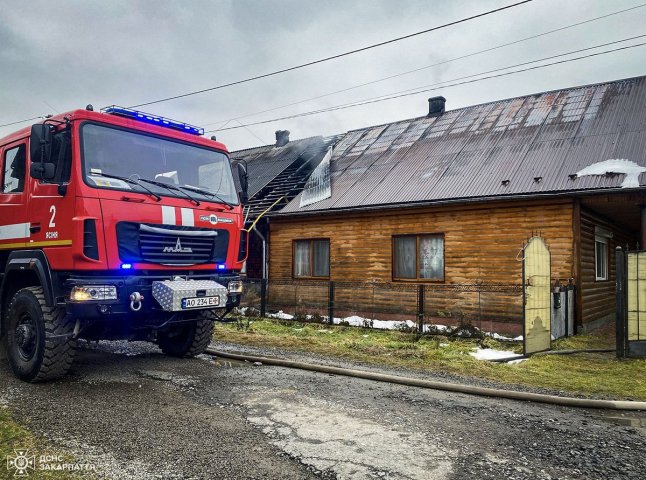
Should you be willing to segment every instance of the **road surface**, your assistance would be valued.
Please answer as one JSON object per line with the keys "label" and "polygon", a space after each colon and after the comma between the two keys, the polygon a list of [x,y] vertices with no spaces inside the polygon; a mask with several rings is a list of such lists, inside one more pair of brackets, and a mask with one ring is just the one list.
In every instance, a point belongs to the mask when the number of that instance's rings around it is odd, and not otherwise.
{"label": "road surface", "polygon": [[[643,479],[646,467],[646,414],[591,411],[462,395],[309,372],[203,357],[186,361],[165,357],[154,346],[143,343],[103,342],[97,345],[84,343],[70,374],[60,381],[37,385],[24,384],[11,376],[6,361],[0,361],[0,403],[9,406],[17,420],[45,439],[54,451],[72,452],[76,462],[95,465],[98,479],[308,479],[312,478],[367,479],[454,479],[477,478],[524,479]],[[5,467],[4,459],[0,459],[0,479]]]}

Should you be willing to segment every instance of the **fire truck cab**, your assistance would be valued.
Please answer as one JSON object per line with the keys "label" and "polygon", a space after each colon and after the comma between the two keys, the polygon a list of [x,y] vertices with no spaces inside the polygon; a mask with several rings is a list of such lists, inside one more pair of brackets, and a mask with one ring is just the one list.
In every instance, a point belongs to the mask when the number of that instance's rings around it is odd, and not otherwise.
{"label": "fire truck cab", "polygon": [[0,340],[5,342],[8,360],[14,373],[24,381],[35,382],[59,378],[70,369],[77,340],[125,339],[153,341],[170,356],[189,357],[203,353],[211,338],[214,323],[239,304],[242,287],[239,274],[246,256],[247,233],[243,225],[242,204],[246,198],[246,171],[243,165],[231,166],[225,145],[205,138],[200,128],[162,117],[114,106],[95,113],[91,107],[55,116],[0,140]]}

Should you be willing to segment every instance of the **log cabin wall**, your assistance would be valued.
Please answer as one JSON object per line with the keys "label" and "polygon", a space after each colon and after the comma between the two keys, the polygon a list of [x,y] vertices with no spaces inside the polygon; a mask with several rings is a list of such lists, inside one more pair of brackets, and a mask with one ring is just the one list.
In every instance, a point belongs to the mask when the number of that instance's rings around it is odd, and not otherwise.
{"label": "log cabin wall", "polygon": [[[288,284],[272,288],[271,281],[293,279],[293,240],[325,238],[330,240],[330,280],[341,282],[392,282],[412,287],[418,283],[435,284],[439,282],[393,280],[392,254],[393,236],[408,234],[442,234],[444,238],[444,281],[438,283],[451,284],[483,282],[520,285],[522,281],[522,265],[520,252],[524,242],[536,231],[544,237],[552,255],[552,282],[559,280],[566,282],[574,273],[573,201],[569,199],[556,200],[501,202],[473,205],[431,207],[292,217],[273,217],[270,222],[270,296],[275,300],[300,296]],[[505,312],[513,312],[513,322],[519,322],[522,315],[521,296],[489,295],[491,314],[505,316]],[[401,295],[408,295],[414,307],[415,291],[394,295],[376,297],[377,309],[385,312],[400,309]],[[324,299],[326,290],[315,288],[305,296],[314,303]],[[461,295],[444,295],[446,302],[460,302]],[[473,302],[462,297],[462,304],[475,308]],[[303,280],[302,292],[308,288]],[[446,304],[442,308],[452,308]]]}
{"label": "log cabin wall", "polygon": [[[581,236],[581,270],[579,284],[581,298],[580,303],[581,314],[579,328],[583,331],[588,331],[601,325],[606,322],[615,318],[616,283],[615,264],[615,250],[618,245],[624,247],[628,244],[633,250],[638,240],[638,235],[614,224],[610,221],[588,209],[582,208],[580,224]],[[597,280],[595,268],[595,226],[612,233],[612,238],[608,238],[608,280]]]}

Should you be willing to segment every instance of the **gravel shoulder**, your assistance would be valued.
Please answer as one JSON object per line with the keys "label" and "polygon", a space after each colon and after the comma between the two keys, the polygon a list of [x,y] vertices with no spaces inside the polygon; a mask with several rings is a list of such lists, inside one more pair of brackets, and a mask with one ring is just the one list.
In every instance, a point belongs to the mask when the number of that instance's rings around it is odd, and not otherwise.
{"label": "gravel shoulder", "polygon": [[[568,479],[641,479],[646,468],[646,416],[634,413],[627,414],[558,407],[407,387],[346,377],[239,362],[205,356],[189,360],[166,358],[153,346],[143,343],[105,342],[83,346],[70,375],[58,382],[32,386],[13,379],[4,362],[0,363],[0,402],[9,406],[15,419],[50,444],[71,453],[77,460],[96,464],[96,477],[110,479],[334,479]],[[345,366],[376,369],[368,366],[300,353],[288,358]],[[289,352],[255,348],[245,350],[250,353],[287,357]],[[241,352],[245,349],[237,345],[217,343],[213,347]],[[412,374],[394,369],[379,370],[389,373]]]}

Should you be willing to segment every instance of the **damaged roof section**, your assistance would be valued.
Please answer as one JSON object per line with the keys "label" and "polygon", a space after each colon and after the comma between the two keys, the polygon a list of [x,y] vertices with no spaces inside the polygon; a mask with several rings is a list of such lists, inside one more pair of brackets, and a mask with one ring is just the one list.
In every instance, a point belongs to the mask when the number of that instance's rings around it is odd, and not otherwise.
{"label": "damaged roof section", "polygon": [[277,143],[269,145],[231,152],[231,160],[244,160],[247,165],[249,180],[248,191],[249,197],[247,218],[252,220],[274,204],[273,210],[279,209],[296,196],[303,188],[309,176],[326,154],[328,147],[336,141],[338,137],[312,137],[304,139],[289,141],[289,131],[281,130],[276,132]]}
{"label": "damaged roof section", "polygon": [[[595,175],[577,176],[584,168],[611,159],[626,159],[640,166],[646,165],[646,77],[629,79],[520,97],[348,132],[335,145],[330,166],[332,196],[315,203],[302,206],[296,197],[281,213],[343,209],[413,202],[431,202],[484,197],[497,197],[590,190],[621,187],[624,177],[623,172],[609,172]],[[643,172],[639,177],[641,186],[646,179]]]}

